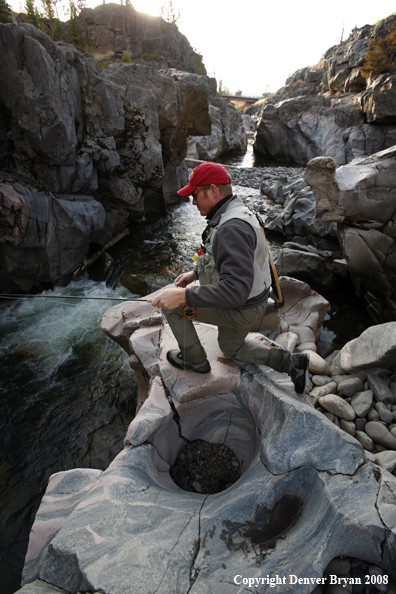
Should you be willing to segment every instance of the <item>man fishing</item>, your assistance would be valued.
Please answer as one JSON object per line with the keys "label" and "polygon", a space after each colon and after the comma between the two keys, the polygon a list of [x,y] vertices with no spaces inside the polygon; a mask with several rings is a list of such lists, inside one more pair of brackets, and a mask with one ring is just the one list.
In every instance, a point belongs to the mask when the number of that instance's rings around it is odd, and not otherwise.
{"label": "man fishing", "polygon": [[[195,320],[217,326],[219,347],[226,356],[240,361],[266,365],[280,372],[289,373],[297,393],[304,393],[309,358],[304,354],[291,354],[281,347],[271,346],[246,338],[249,332],[261,330],[271,285],[271,277],[267,247],[263,231],[255,215],[232,193],[231,178],[226,169],[217,163],[205,162],[194,168],[187,185],[177,192],[182,196],[193,195],[193,204],[206,219],[208,224],[202,235],[202,247],[197,253],[196,265],[194,269],[178,276],[175,280],[176,288],[165,289],[153,299],[152,305],[162,308],[180,349],[167,351],[167,359],[175,367],[200,373],[208,373],[211,369],[207,356],[191,320],[186,320],[182,315],[182,306],[186,304],[197,309]],[[199,278],[199,285],[188,286]]]}

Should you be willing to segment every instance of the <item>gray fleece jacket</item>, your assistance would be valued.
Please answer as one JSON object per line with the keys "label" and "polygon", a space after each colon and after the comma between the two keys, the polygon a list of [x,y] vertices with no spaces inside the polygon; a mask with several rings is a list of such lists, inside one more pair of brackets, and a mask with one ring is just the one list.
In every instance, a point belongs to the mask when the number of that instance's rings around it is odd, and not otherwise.
{"label": "gray fleece jacket", "polygon": [[[252,299],[248,300],[253,284],[253,272],[254,254],[256,246],[256,235],[254,229],[247,222],[237,219],[231,219],[219,227],[213,242],[213,254],[217,270],[219,274],[219,282],[215,284],[199,286],[191,286],[186,289],[186,304],[196,307],[244,308],[256,306],[266,301],[269,294],[269,289]],[[207,224],[213,227],[217,226],[232,197],[218,208]]]}

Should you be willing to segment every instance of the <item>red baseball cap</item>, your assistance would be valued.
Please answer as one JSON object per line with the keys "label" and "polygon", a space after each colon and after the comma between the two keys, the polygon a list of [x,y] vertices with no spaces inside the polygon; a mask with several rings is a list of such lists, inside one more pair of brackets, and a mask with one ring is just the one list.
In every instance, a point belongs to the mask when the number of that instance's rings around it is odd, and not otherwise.
{"label": "red baseball cap", "polygon": [[200,164],[192,170],[188,184],[176,192],[183,197],[191,194],[200,186],[215,184],[227,184],[231,183],[231,177],[225,168],[218,163],[210,162],[206,162]]}

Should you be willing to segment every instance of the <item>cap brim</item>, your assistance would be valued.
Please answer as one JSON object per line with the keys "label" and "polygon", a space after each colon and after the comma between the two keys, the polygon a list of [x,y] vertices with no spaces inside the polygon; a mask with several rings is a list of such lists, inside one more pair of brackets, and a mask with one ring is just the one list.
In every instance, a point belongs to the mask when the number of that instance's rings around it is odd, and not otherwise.
{"label": "cap brim", "polygon": [[186,186],[177,191],[178,194],[182,196],[186,196],[191,195],[198,186],[194,185],[187,184]]}

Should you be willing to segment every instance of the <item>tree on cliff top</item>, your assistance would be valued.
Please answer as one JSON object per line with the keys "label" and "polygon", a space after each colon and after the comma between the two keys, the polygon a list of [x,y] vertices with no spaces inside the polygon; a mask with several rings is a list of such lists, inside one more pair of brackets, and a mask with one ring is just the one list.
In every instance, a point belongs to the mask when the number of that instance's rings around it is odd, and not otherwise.
{"label": "tree on cliff top", "polygon": [[370,40],[369,45],[371,49],[368,50],[366,54],[365,61],[360,71],[364,78],[375,77],[380,74],[396,70],[395,69],[396,63],[396,20],[388,30],[387,36],[383,39],[379,38]]}
{"label": "tree on cliff top", "polygon": [[4,23],[11,22],[12,20],[11,15],[12,13],[11,8],[5,0],[0,0],[0,22]]}
{"label": "tree on cliff top", "polygon": [[161,4],[160,15],[166,22],[173,23],[179,27],[181,22],[181,14],[179,9],[174,8],[172,0],[166,0]]}
{"label": "tree on cliff top", "polygon": [[34,0],[26,0],[25,3],[25,8],[27,20],[28,22],[38,28],[40,27],[40,18],[41,20],[40,14],[36,7],[34,3]]}
{"label": "tree on cliff top", "polygon": [[78,15],[85,3],[84,1],[78,0],[76,2],[73,0],[69,0],[69,12],[70,18],[68,32],[69,37],[71,42],[75,47],[81,51],[83,51],[84,43],[84,39],[80,25],[78,19]]}
{"label": "tree on cliff top", "polygon": [[53,0],[41,0],[43,8],[44,16],[50,20],[53,21],[55,15],[54,10],[54,5]]}
{"label": "tree on cliff top", "polygon": [[223,81],[220,79],[217,90],[217,94],[220,95],[230,95],[229,88],[226,86],[223,87]]}

